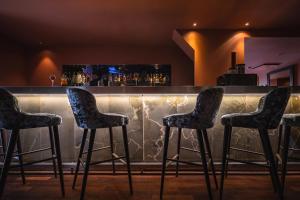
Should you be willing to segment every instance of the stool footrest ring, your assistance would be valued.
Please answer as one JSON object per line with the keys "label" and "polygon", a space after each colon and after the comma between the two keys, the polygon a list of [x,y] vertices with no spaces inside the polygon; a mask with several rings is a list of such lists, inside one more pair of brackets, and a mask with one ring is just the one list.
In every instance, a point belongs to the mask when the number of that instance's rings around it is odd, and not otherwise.
{"label": "stool footrest ring", "polygon": [[242,163],[247,164],[258,166],[269,168],[269,165],[266,165],[253,162],[246,161],[240,160],[230,158],[226,159],[230,161],[238,162]]}
{"label": "stool footrest ring", "polygon": [[197,166],[201,166],[203,165],[194,162],[186,161],[171,159],[170,158],[166,159],[166,160],[174,162],[179,162],[180,163],[193,165]]}
{"label": "stool footrest ring", "polygon": [[[92,152],[98,151],[106,149],[111,148],[110,146],[104,146],[106,147],[96,148],[98,149],[93,149]],[[86,154],[89,152],[86,151],[81,154]]]}
{"label": "stool footrest ring", "polygon": [[[40,160],[36,161],[29,162],[27,163],[23,163],[22,167],[23,166],[26,166],[38,163],[47,161],[52,160],[56,158],[56,156],[53,156],[53,157]],[[20,165],[11,165],[13,166],[9,166],[12,168],[20,167]]]}

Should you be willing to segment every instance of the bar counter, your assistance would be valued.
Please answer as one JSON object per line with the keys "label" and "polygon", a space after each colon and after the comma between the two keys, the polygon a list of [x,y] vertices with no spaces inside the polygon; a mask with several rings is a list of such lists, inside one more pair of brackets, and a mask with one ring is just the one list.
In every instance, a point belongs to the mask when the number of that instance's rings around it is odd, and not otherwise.
{"label": "bar counter", "polygon": [[[173,86],[171,87],[82,87],[93,93],[96,97],[99,110],[106,113],[120,113],[129,116],[128,134],[131,158],[133,164],[155,164],[161,161],[163,140],[163,132],[162,117],[171,114],[189,112],[193,110],[197,94],[202,87],[188,87],[190,86],[178,87]],[[60,115],[63,119],[63,124],[59,127],[63,160],[64,163],[74,163],[77,157],[82,136],[83,130],[77,127],[66,94],[66,87],[5,87],[10,91],[17,96],[21,109],[27,112],[47,112]],[[208,133],[213,155],[216,161],[220,160],[222,150],[223,138],[223,127],[220,122],[220,117],[224,114],[236,112],[246,112],[255,111],[260,97],[272,89],[272,87],[231,86],[229,87],[224,87],[225,94],[213,128],[208,130]],[[255,130],[247,129],[233,128],[232,145],[252,151],[261,151],[259,135]],[[27,151],[48,146],[48,131],[46,127],[39,129],[33,129],[23,130],[21,136],[23,147],[23,151]],[[300,87],[291,87],[292,93],[286,112],[287,113],[295,113],[300,112]],[[195,130],[183,129],[182,146],[197,150],[197,139]],[[95,149],[109,144],[108,130],[104,129],[98,129],[95,144]],[[114,147],[116,152],[121,155],[123,154],[123,145],[122,141],[121,128],[113,128],[115,145]],[[175,150],[177,138],[177,129],[171,129],[171,135],[169,149],[170,155],[175,155]],[[232,151],[232,156],[238,159],[255,160],[259,161],[263,158],[260,157]],[[181,158],[189,160],[199,160],[199,155],[182,150]],[[94,153],[93,157],[110,159],[110,151],[103,151]],[[34,159],[47,157],[46,153],[39,153],[25,157],[25,161],[34,160]],[[278,135],[276,130],[271,130],[270,136],[274,150],[276,146]],[[299,130],[293,128],[292,137],[292,144],[295,145],[299,139]]]}

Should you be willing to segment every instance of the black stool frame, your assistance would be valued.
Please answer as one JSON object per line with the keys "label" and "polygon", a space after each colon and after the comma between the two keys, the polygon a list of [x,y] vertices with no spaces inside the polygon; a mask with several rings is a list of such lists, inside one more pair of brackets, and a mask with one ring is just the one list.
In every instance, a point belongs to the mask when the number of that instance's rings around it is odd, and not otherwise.
{"label": "black stool frame", "polygon": [[[90,166],[107,162],[112,162],[113,172],[114,175],[115,173],[115,161],[118,160],[127,165],[128,177],[130,190],[130,194],[133,194],[132,182],[131,173],[129,154],[128,139],[127,134],[127,130],[126,126],[122,126],[123,136],[124,146],[125,152],[125,156],[119,156],[113,152],[113,136],[112,127],[109,128],[110,142],[110,146],[108,146],[96,149],[93,149],[94,141],[95,141],[96,129],[90,129],[90,136],[89,140],[88,149],[85,153],[84,149],[89,129],[84,129],[81,145],[75,171],[75,176],[74,176],[72,188],[75,189],[80,164],[83,166],[84,170],[82,185],[81,195],[80,199],[83,200],[84,198],[87,182],[88,175]],[[93,152],[103,150],[108,148],[109,148],[111,149],[112,159],[91,162],[92,154]],[[84,154],[87,154],[87,157],[85,163],[82,158]],[[123,160],[125,157],[126,161]]]}
{"label": "black stool frame", "polygon": [[[206,130],[214,126],[214,122],[222,100],[224,92],[222,88],[203,88],[197,96],[196,105],[193,111],[189,113],[175,114],[167,116],[163,118],[163,124],[165,127],[164,143],[163,150],[162,171],[161,178],[160,199],[164,198],[163,197],[164,181],[167,165],[167,161],[176,162],[176,177],[178,176],[179,164],[180,163],[195,165],[199,166],[201,164],[198,163],[180,160],[180,151],[181,149],[198,153],[200,153],[201,157],[202,165],[204,171],[206,184],[209,197],[209,200],[213,198],[211,190],[210,180],[207,163],[206,155],[208,155],[209,161],[211,165],[212,173],[217,189],[218,185],[213,160]],[[190,148],[181,147],[181,142],[182,128],[184,128],[197,131],[197,137],[199,148],[199,150],[190,149]],[[168,148],[170,132],[170,127],[178,128],[177,154],[172,158],[168,158]]]}
{"label": "black stool frame", "polygon": [[[164,181],[164,180],[166,173],[167,161],[174,162],[176,163],[176,177],[178,176],[179,164],[180,163],[194,165],[199,166],[203,166],[207,188],[208,189],[209,199],[212,199],[212,195],[208,169],[208,166],[206,158],[206,154],[208,154],[209,162],[211,166],[213,177],[214,175],[215,186],[216,184],[216,189],[218,189],[218,185],[217,181],[216,174],[210,147],[206,129],[201,130],[197,130],[197,135],[198,143],[200,151],[195,150],[183,147],[180,146],[181,142],[181,138],[182,130],[181,128],[178,128],[178,135],[177,154],[172,158],[168,158],[168,150],[170,131],[170,127],[166,125],[165,129],[165,133],[163,151],[163,158],[162,167],[161,182],[160,195],[160,199],[163,199]],[[180,149],[182,149],[195,152],[200,153],[202,165],[194,162],[185,161],[179,160],[180,156]],[[205,151],[204,144],[206,148],[206,150]]]}
{"label": "black stool frame", "polygon": [[[274,156],[268,133],[268,129],[276,129],[279,125],[290,96],[290,92],[289,88],[276,88],[271,91],[260,99],[258,106],[256,111],[248,113],[235,113],[224,115],[222,116],[221,120],[224,127],[223,153],[222,160],[220,191],[220,200],[223,196],[224,177],[227,173],[228,167],[228,161],[235,161],[247,164],[252,164],[265,167],[269,169],[270,175],[274,190],[278,195],[279,199],[283,199],[283,189],[280,182],[277,170],[277,167]],[[262,145],[264,153],[255,152],[238,148],[232,148],[230,145],[231,141],[232,127],[250,128],[258,130]],[[230,150],[234,150],[264,156],[267,161],[266,165],[240,160],[230,158]]]}
{"label": "black stool frame", "polygon": [[[0,184],[0,197],[3,193],[8,173],[10,167],[20,167],[23,183],[25,183],[25,177],[23,167],[41,162],[52,160],[53,163],[54,173],[56,176],[56,164],[55,160],[57,160],[58,169],[60,178],[61,191],[63,196],[65,196],[64,182],[63,178],[62,161],[61,156],[59,136],[58,127],[56,126],[49,126],[50,146],[52,147],[41,149],[35,150],[27,152],[22,152],[20,138],[20,130],[18,129],[12,130],[11,133],[7,148],[5,150],[5,155],[4,164],[1,175]],[[30,162],[26,163],[23,163],[23,156],[30,154],[45,151],[47,150],[51,150],[51,157],[44,159]],[[16,145],[17,145],[17,151],[16,155],[19,159],[19,165],[11,166],[10,166],[13,156]],[[1,132],[1,136],[3,137],[3,129]]]}
{"label": "black stool frame", "polygon": [[[81,163],[84,168],[84,174],[82,184],[81,196],[80,199],[83,200],[84,198],[89,170],[90,165],[94,165],[106,162],[112,162],[113,173],[115,174],[115,161],[119,160],[127,165],[128,177],[129,184],[130,190],[130,194],[133,194],[130,161],[127,132],[127,126],[129,119],[127,116],[114,113],[102,113],[98,110],[95,96],[88,91],[78,88],[68,88],[67,92],[70,104],[76,121],[78,126],[79,127],[84,129],[81,145],[77,162],[76,167],[74,179],[72,187],[75,188],[77,178],[80,165]],[[112,127],[122,127],[123,137],[124,144],[125,156],[119,156],[114,153],[113,138],[113,134]],[[94,142],[96,133],[96,129],[100,129],[101,128],[108,128],[109,130],[110,146],[108,146],[96,149],[93,149]],[[92,152],[101,150],[110,148],[111,154],[111,159],[99,161],[91,162]],[[87,152],[84,152],[84,148],[87,136],[90,129],[90,137]],[[84,154],[88,154],[87,155],[85,163],[82,158]],[[126,162],[122,159],[126,158]]]}
{"label": "black stool frame", "polygon": [[[277,166],[279,161],[281,162],[281,183],[283,191],[284,191],[285,186],[285,182],[287,173],[287,163],[289,159],[299,160],[299,158],[295,158],[291,157],[288,156],[289,151],[295,151],[300,152],[300,149],[290,147],[291,128],[295,126],[288,125],[286,124],[284,125],[280,125],[279,132],[279,137],[277,151]],[[282,138],[283,136],[283,143],[281,146]]]}

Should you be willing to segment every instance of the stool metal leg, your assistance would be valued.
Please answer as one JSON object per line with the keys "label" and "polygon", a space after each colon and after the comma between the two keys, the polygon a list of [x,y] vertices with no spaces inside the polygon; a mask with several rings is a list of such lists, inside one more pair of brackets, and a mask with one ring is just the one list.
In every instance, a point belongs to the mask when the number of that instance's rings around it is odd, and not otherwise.
{"label": "stool metal leg", "polygon": [[[283,125],[280,125],[279,128],[278,138],[277,151],[277,155],[280,155],[281,151],[281,145],[282,135],[283,129]],[[278,168],[278,163],[279,161],[276,157],[276,165]]]}
{"label": "stool metal leg", "polygon": [[14,149],[17,142],[18,137],[19,133],[19,130],[13,130],[10,137],[8,147],[6,153],[6,155],[4,161],[4,165],[2,171],[0,181],[0,199],[3,194],[9,169],[9,168],[13,154]]}
{"label": "stool metal leg", "polygon": [[51,149],[51,153],[53,158],[52,160],[53,164],[53,169],[55,177],[56,178],[57,178],[57,174],[56,163],[56,158],[54,158],[55,154],[55,148],[53,138],[53,131],[51,126],[47,127],[49,128],[49,137]]}
{"label": "stool metal leg", "polygon": [[212,156],[211,150],[208,137],[207,132],[205,129],[203,130],[202,131],[203,135],[205,143],[205,144],[208,154],[211,164],[212,173],[214,178],[216,189],[218,189],[218,183],[215,170],[214,162]]}
{"label": "stool metal leg", "polygon": [[220,188],[220,200],[224,199],[223,198],[223,190],[224,182],[225,170],[227,159],[228,150],[230,146],[229,145],[229,139],[232,131],[232,127],[227,125],[227,126],[224,127],[224,131],[223,148],[222,165],[221,169],[221,173]]}
{"label": "stool metal leg", "polygon": [[163,153],[162,168],[161,177],[160,194],[160,199],[162,200],[163,198],[164,179],[165,177],[166,166],[168,151],[169,137],[170,131],[170,127],[166,126],[165,129],[164,144],[163,149]]}
{"label": "stool metal leg", "polygon": [[22,181],[23,184],[27,183],[26,182],[24,173],[23,162],[23,156],[21,155],[22,153],[22,149],[20,137],[20,133],[18,136],[17,143],[17,150],[20,167],[20,169]]}
{"label": "stool metal leg", "polygon": [[87,156],[84,168],[84,174],[82,184],[82,188],[80,198],[80,200],[83,200],[84,198],[86,187],[87,181],[89,170],[91,160],[92,156],[94,141],[95,139],[96,129],[92,129],[90,135],[88,150]]}
{"label": "stool metal leg", "polygon": [[122,126],[123,136],[124,146],[126,157],[126,161],[128,174],[128,178],[130,190],[130,194],[132,195],[133,193],[132,180],[131,176],[131,172],[130,159],[128,143],[127,128],[126,126]]}
{"label": "stool metal leg", "polygon": [[[275,194],[277,191],[277,184],[274,182],[276,181],[274,177],[274,175],[272,171],[271,167],[268,167],[271,178],[272,183]],[[264,151],[265,152],[269,150],[265,150],[265,147],[263,143],[262,144]],[[266,159],[269,165],[269,161],[267,156],[265,156]]]}
{"label": "stool metal leg", "polygon": [[80,165],[80,161],[82,158],[82,156],[86,140],[88,132],[88,129],[84,129],[84,131],[81,144],[80,147],[80,149],[78,157],[76,166],[75,173],[73,181],[72,189],[75,189],[76,183],[77,178]]}
{"label": "stool metal leg", "polygon": [[270,172],[271,177],[273,180],[275,186],[278,193],[279,199],[283,199],[283,194],[281,185],[279,179],[276,166],[275,161],[273,154],[272,148],[270,142],[268,132],[266,129],[260,129],[259,131],[262,142],[262,144],[265,154],[266,158],[269,162]]}
{"label": "stool metal leg", "polygon": [[60,148],[60,144],[58,128],[57,126],[53,126],[54,136],[55,147],[57,160],[59,173],[60,178],[60,182],[62,195],[64,197],[65,195],[64,182],[62,166],[61,152]]}
{"label": "stool metal leg", "polygon": [[5,133],[3,129],[0,129],[1,139],[2,149],[4,155],[6,151],[6,144]]}
{"label": "stool metal leg", "polygon": [[[230,134],[228,138],[228,153],[227,151],[228,158],[230,156],[230,152],[231,140],[231,135],[233,134]],[[228,166],[229,162],[228,159],[227,159],[225,167],[225,175],[227,178],[228,174]]]}
{"label": "stool metal leg", "polygon": [[207,189],[208,191],[209,199],[213,199],[211,189],[210,180],[208,170],[206,158],[206,153],[205,151],[203,139],[202,132],[201,130],[197,130],[197,133],[198,143],[201,155],[202,163],[203,168],[205,176]]}
{"label": "stool metal leg", "polygon": [[115,176],[115,162],[113,154],[114,154],[114,147],[113,138],[113,134],[112,127],[109,127],[109,131],[110,143],[111,151],[112,165],[113,173]]}
{"label": "stool metal leg", "polygon": [[177,155],[176,170],[176,177],[178,177],[179,164],[178,160],[179,162],[180,156],[180,150],[181,142],[182,128],[178,128],[178,134],[177,149]]}
{"label": "stool metal leg", "polygon": [[283,148],[282,165],[282,172],[281,181],[282,187],[282,191],[284,191],[285,181],[285,179],[287,171],[287,165],[288,157],[289,145],[290,139],[291,127],[289,126],[284,126],[284,141]]}

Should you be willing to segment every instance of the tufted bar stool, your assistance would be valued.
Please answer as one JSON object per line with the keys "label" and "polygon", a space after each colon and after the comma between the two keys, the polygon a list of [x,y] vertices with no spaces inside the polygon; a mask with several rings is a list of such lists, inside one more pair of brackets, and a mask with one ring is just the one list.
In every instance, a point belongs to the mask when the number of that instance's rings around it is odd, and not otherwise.
{"label": "tufted bar stool", "polygon": [[[65,193],[64,185],[62,165],[59,136],[58,127],[62,122],[61,117],[57,115],[45,113],[26,113],[21,111],[18,105],[16,97],[6,90],[0,87],[0,122],[1,136],[3,136],[4,129],[10,131],[10,138],[7,147],[3,149],[5,154],[5,157],[0,180],[0,199],[3,193],[6,181],[12,158],[14,154],[19,158],[20,164],[16,166],[10,166],[13,167],[20,167],[23,180],[25,182],[23,167],[29,165],[41,162],[52,160],[53,162],[54,171],[56,172],[56,164],[55,160],[57,160],[58,167],[60,179],[61,190],[63,197]],[[27,152],[22,152],[20,138],[21,129],[41,128],[43,127],[48,127],[49,131],[50,139],[49,138],[51,147],[42,149],[35,150]],[[26,155],[43,151],[47,150],[51,150],[51,157],[45,159],[24,163],[22,157]],[[17,151],[15,154],[14,150],[17,143]],[[5,144],[2,137],[2,145]]]}
{"label": "tufted bar stool", "polygon": [[[84,173],[82,185],[81,195],[80,199],[83,200],[84,198],[89,170],[90,165],[94,165],[106,162],[112,162],[113,168],[113,172],[115,171],[115,167],[114,160],[120,160],[127,164],[128,177],[130,190],[131,195],[133,193],[131,173],[130,164],[128,143],[127,130],[127,125],[129,120],[127,116],[111,113],[102,113],[98,110],[95,97],[89,92],[85,90],[78,88],[68,88],[67,93],[72,110],[76,121],[78,126],[84,130],[81,145],[77,162],[73,184],[73,190],[75,187],[80,164],[84,165]],[[93,149],[93,148],[96,133],[96,129],[102,128],[108,128],[110,137],[110,146],[112,158],[107,160],[91,162],[92,154],[95,151],[101,150],[105,148]],[[119,156],[113,152],[113,142],[112,127],[122,127],[125,153],[125,156]],[[90,135],[88,148],[87,152],[84,152],[84,148],[88,132],[90,129]],[[83,154],[87,154],[85,163],[82,158]],[[122,160],[125,158],[126,162]]]}
{"label": "tufted bar stool", "polygon": [[[264,155],[267,161],[267,165],[261,165],[268,168],[270,172],[270,174],[274,189],[277,193],[279,198],[283,200],[283,194],[281,184],[278,176],[277,169],[271,145],[268,133],[268,129],[275,129],[278,127],[288,102],[290,96],[290,92],[289,88],[276,88],[271,91],[260,99],[257,110],[253,112],[247,113],[237,113],[227,114],[222,116],[221,121],[224,126],[224,136],[223,147],[222,168],[221,174],[220,193],[220,200],[223,196],[223,192],[224,178],[227,164],[229,160],[250,164],[260,165],[256,163],[229,158],[229,150],[236,150],[253,154]],[[230,147],[230,143],[232,131],[232,127],[253,128],[258,129],[262,144],[264,154],[257,152],[249,151],[241,149]]]}
{"label": "tufted bar stool", "polygon": [[[176,162],[176,175],[178,175],[178,166],[179,162],[196,165],[198,164],[186,161],[179,161],[180,148],[181,150],[180,144],[182,128],[192,129],[196,129],[197,133],[198,143],[200,151],[196,151],[201,155],[203,169],[205,174],[206,183],[209,196],[210,200],[212,197],[210,182],[207,164],[205,146],[211,165],[212,169],[212,173],[215,179],[217,188],[217,183],[214,165],[212,157],[209,143],[206,130],[213,127],[214,123],[215,117],[219,109],[222,99],[224,93],[222,88],[208,88],[200,91],[196,101],[196,105],[194,109],[191,113],[181,114],[175,114],[167,116],[163,118],[163,124],[165,127],[165,134],[164,139],[163,154],[162,169],[161,178],[160,199],[164,198],[163,197],[164,181],[166,169],[166,161]],[[178,137],[177,152],[176,159],[172,159],[168,158],[168,148],[170,132],[170,127],[174,127],[178,128]]]}
{"label": "tufted bar stool", "polygon": [[[281,182],[283,190],[284,192],[285,180],[287,172],[287,163],[289,158],[288,156],[289,150],[294,151],[300,151],[300,149],[295,148],[291,147],[290,146],[291,128],[294,127],[300,127],[300,114],[284,114],[282,118],[281,124],[280,127],[279,131],[278,150],[277,148],[279,158],[280,158],[282,163],[281,174]],[[282,137],[283,135],[283,144],[281,147],[281,143]]]}

